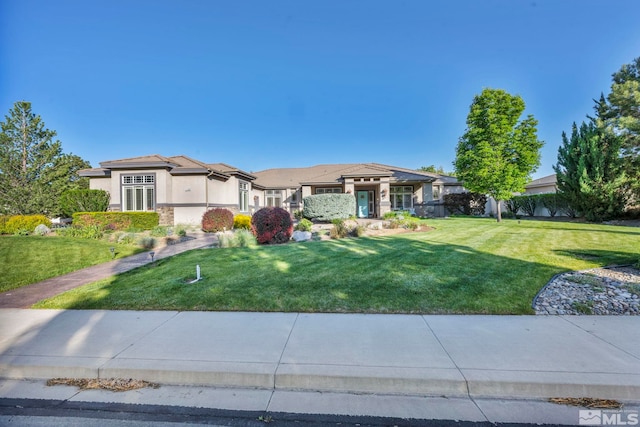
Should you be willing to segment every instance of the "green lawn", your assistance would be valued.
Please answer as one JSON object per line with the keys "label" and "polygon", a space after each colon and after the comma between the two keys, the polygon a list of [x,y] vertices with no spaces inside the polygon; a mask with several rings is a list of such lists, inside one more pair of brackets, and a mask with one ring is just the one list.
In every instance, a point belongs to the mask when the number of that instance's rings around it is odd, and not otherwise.
{"label": "green lawn", "polygon": [[[109,249],[114,244],[104,241],[63,237],[17,236],[0,236],[0,292],[6,291],[84,268],[90,266],[106,262],[112,259]],[[117,245],[118,258],[130,255],[141,250],[133,246]]]}
{"label": "green lawn", "polygon": [[[636,228],[563,222],[506,220],[499,224],[490,219],[453,218],[427,221],[435,230],[387,237],[348,239],[262,247],[194,250],[69,292],[38,304],[39,308],[280,311],[325,312],[428,313],[468,313],[521,314],[532,313],[530,305],[535,295],[553,275],[564,271],[584,269],[611,264],[637,262],[640,241],[640,229]],[[195,276],[195,264],[201,265],[203,280],[194,284],[185,283]]]}

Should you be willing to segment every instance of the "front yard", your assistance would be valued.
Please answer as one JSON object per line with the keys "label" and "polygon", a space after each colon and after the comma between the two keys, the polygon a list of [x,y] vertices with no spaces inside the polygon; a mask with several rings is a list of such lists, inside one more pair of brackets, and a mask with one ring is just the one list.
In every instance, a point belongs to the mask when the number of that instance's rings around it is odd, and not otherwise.
{"label": "front yard", "polygon": [[[112,256],[109,247],[115,247],[113,243],[101,240],[81,239],[66,237],[15,236],[0,236],[0,293],[13,289],[111,260]],[[130,255],[140,251],[138,247],[127,245],[115,245],[118,258]]]}
{"label": "front yard", "polygon": [[[38,308],[198,310],[411,313],[462,313],[529,314],[532,299],[554,274],[612,264],[635,263],[639,258],[640,232],[639,228],[564,222],[507,220],[499,224],[491,219],[453,218],[425,221],[434,230],[392,236],[320,241],[273,246],[195,250],[66,293],[38,304]],[[200,265],[203,279],[193,284],[186,284],[195,277],[196,265]]]}

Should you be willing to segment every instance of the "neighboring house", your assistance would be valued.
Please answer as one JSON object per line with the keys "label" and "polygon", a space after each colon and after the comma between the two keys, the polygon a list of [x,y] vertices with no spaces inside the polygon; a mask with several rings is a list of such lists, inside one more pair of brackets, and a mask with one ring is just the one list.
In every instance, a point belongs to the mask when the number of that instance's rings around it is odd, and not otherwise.
{"label": "neighboring house", "polygon": [[556,174],[552,174],[532,181],[525,186],[525,190],[523,194],[530,194],[553,193],[557,193],[557,183]]}
{"label": "neighboring house", "polygon": [[90,188],[107,190],[111,196],[110,211],[157,211],[160,215],[160,224],[171,225],[181,223],[198,224],[205,210],[215,207],[225,207],[236,213],[252,213],[264,206],[278,206],[293,212],[303,208],[303,198],[312,194],[343,193],[353,194],[357,202],[357,211],[353,214],[362,218],[378,218],[393,210],[409,210],[423,216],[444,216],[445,212],[442,203],[442,195],[464,191],[461,184],[455,178],[437,174],[375,163],[335,164],[320,165],[303,168],[281,168],[249,173],[223,163],[208,164],[183,156],[165,157],[157,155],[101,162],[99,168],[86,169],[79,172],[80,176],[90,178]]}
{"label": "neighboring house", "polygon": [[160,225],[186,224],[199,224],[205,210],[215,207],[224,207],[236,212],[249,212],[251,185],[256,176],[224,163],[206,164],[185,156],[165,157],[158,155],[150,155],[141,157],[101,162],[99,168],[80,170],[78,175],[90,178],[90,188],[106,190],[111,196],[109,208],[112,211],[157,211],[160,215]]}

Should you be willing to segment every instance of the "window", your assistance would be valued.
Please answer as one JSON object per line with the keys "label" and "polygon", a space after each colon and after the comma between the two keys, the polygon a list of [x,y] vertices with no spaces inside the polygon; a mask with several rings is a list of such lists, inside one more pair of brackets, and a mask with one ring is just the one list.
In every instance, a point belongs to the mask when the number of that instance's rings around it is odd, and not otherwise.
{"label": "window", "polygon": [[440,191],[440,186],[436,185],[434,185],[432,191],[432,199],[435,200],[439,200],[441,192]]}
{"label": "window", "polygon": [[122,211],[155,211],[155,175],[122,175]]}
{"label": "window", "polygon": [[282,191],[280,190],[266,190],[266,206],[271,207],[281,207],[282,203]]}
{"label": "window", "polygon": [[407,210],[413,208],[413,186],[392,186],[390,189],[390,195],[392,210]]}
{"label": "window", "polygon": [[343,193],[342,188],[338,187],[332,187],[330,188],[316,188],[315,193],[316,194],[322,194],[339,193]]}
{"label": "window", "polygon": [[247,212],[248,210],[249,198],[248,183],[240,180],[239,185],[239,210],[242,212]]}

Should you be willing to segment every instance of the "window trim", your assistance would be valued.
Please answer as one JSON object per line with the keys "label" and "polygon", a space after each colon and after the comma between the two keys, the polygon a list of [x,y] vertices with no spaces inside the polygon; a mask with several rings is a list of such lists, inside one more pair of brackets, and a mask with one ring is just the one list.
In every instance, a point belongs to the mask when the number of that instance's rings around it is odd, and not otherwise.
{"label": "window trim", "polygon": [[[394,211],[403,211],[413,209],[413,199],[415,190],[413,186],[390,186],[390,195],[391,209]],[[399,209],[396,196],[400,196],[400,198],[402,205]],[[405,197],[409,196],[409,206],[405,206]]]}
{"label": "window trim", "polygon": [[318,187],[316,188],[315,189],[315,194],[339,194],[343,193],[343,189],[340,187]]}
{"label": "window trim", "polygon": [[240,212],[249,212],[249,183],[245,181],[239,180],[238,192],[239,196],[239,208]]}
{"label": "window trim", "polygon": [[[156,173],[139,173],[137,174],[122,174],[120,177],[121,203],[121,210],[124,212],[155,212],[157,200],[156,181]],[[142,200],[138,200],[141,195]],[[139,205],[142,209],[137,209]],[[148,199],[151,195],[151,201]],[[129,206],[129,200],[132,204]],[[130,207],[134,209],[127,209]]]}

